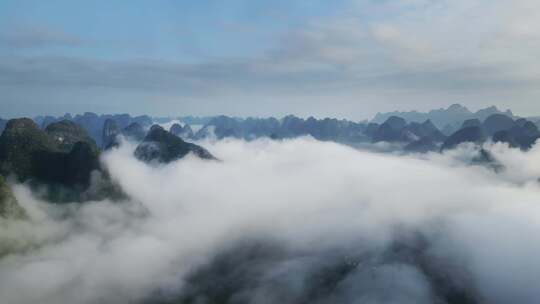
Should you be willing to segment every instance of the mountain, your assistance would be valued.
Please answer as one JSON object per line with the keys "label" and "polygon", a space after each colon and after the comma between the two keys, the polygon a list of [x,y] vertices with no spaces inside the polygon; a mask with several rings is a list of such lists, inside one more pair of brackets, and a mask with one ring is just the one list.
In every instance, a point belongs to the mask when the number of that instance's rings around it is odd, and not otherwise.
{"label": "mountain", "polygon": [[465,120],[472,119],[478,119],[482,121],[492,114],[503,114],[509,117],[513,118],[514,116],[510,110],[504,111],[504,112],[493,106],[475,112],[471,112],[468,108],[458,104],[454,104],[445,109],[438,109],[427,112],[409,111],[411,112],[399,112],[399,111],[384,113],[377,113],[371,122],[379,123],[383,122],[392,116],[396,116],[404,118],[407,122],[422,122],[430,119],[438,128],[446,128],[453,125],[461,125]]}
{"label": "mountain", "polygon": [[123,129],[121,130],[122,136],[123,135],[127,138],[136,141],[141,141],[145,138],[146,132],[141,124],[137,122],[134,122],[129,125]]}
{"label": "mountain", "polygon": [[364,133],[367,137],[372,138],[377,131],[379,129],[380,125],[376,123],[368,123],[366,127],[365,128]]}
{"label": "mountain", "polygon": [[524,150],[530,149],[532,146],[540,136],[540,132],[535,124],[529,121],[524,120],[520,120],[515,123],[510,129],[497,131],[493,136],[493,142],[503,142],[507,143],[512,147],[516,147],[520,148]]}
{"label": "mountain", "polygon": [[486,120],[489,116],[496,115],[494,114],[503,115],[511,118],[515,118],[515,117],[512,112],[513,111],[508,110],[504,111],[500,111],[496,106],[492,106],[478,111],[472,116],[482,121]]}
{"label": "mountain", "polygon": [[49,153],[55,153],[60,151],[55,145],[54,141],[43,131],[29,118],[22,118],[8,121],[5,129],[0,138],[0,173],[5,176],[10,174],[14,174],[21,180],[25,180],[31,177],[36,176],[37,172],[36,164],[43,155]]}
{"label": "mountain", "polygon": [[482,123],[480,119],[476,118],[472,119],[468,119],[464,121],[461,127],[461,128],[474,127],[482,127]]}
{"label": "mountain", "polygon": [[194,139],[200,139],[210,137],[214,137],[220,139],[229,137],[247,140],[253,140],[262,137],[266,137],[275,139],[292,138],[303,136],[311,136],[319,140],[340,142],[345,143],[366,142],[370,140],[364,133],[367,124],[329,118],[321,119],[316,119],[312,117],[305,119],[300,118],[293,115],[289,115],[279,120],[273,117],[267,118],[252,118],[242,119],[225,116],[218,116],[213,118],[196,133]]}
{"label": "mountain", "polygon": [[[137,123],[144,127],[150,126],[153,122],[152,118],[146,115],[144,115],[133,117],[128,114],[100,115],[90,112],[86,112],[83,114],[78,114],[73,117],[68,114],[64,115],[62,119],[56,119],[59,120],[66,119],[74,122],[86,130],[88,134],[96,143],[100,147],[104,147],[103,138],[103,129],[106,120],[110,119],[115,122],[119,129],[123,129],[134,123]],[[43,121],[43,117],[39,116],[35,118],[36,122]]]}
{"label": "mountain", "polygon": [[442,133],[446,136],[448,136],[452,134],[459,129],[459,126],[448,124],[446,124],[441,130]]}
{"label": "mountain", "polygon": [[83,128],[73,122],[69,120],[62,120],[58,122],[51,123],[45,128],[45,132],[47,133],[50,138],[52,138],[58,148],[62,151],[68,152],[72,150],[74,146],[77,142],[85,142],[89,144],[94,150],[98,149],[95,142],[87,133]]}
{"label": "mountain", "polygon": [[112,146],[116,146],[117,144],[117,136],[121,133],[118,125],[116,121],[110,118],[105,120],[102,131],[102,148],[106,149]]}
{"label": "mountain", "polygon": [[194,134],[193,130],[191,128],[188,124],[186,124],[182,127],[180,124],[176,123],[172,125],[169,132],[179,137],[184,139],[188,139],[193,138]]}
{"label": "mountain", "polygon": [[514,125],[514,120],[511,118],[505,115],[501,114],[493,114],[489,116],[488,116],[483,123],[483,127],[486,133],[490,136],[492,136],[499,131],[502,131],[511,129]]}
{"label": "mountain", "polygon": [[470,142],[479,144],[484,142],[487,138],[485,133],[481,127],[467,127],[457,131],[446,139],[441,148],[442,151],[454,148],[462,143]]}
{"label": "mountain", "polygon": [[[407,144],[426,138],[423,143],[429,140],[435,143],[442,143],[447,137],[429,119],[420,123],[415,122],[407,123],[405,119],[395,116],[389,117],[383,124],[371,123],[367,124],[329,118],[319,119],[312,117],[305,119],[289,115],[280,120],[273,118],[262,119],[258,118],[252,118],[242,119],[225,116],[218,116],[213,119],[195,134],[194,139],[201,139],[210,137],[220,139],[229,137],[250,140],[262,137],[275,139],[292,138],[309,135],[319,140],[350,144],[385,141],[390,142],[397,142]],[[183,128],[178,124],[171,127],[172,134],[178,134],[183,133]]]}
{"label": "mountain", "polygon": [[407,139],[403,131],[403,130],[407,124],[404,118],[395,116],[391,116],[382,124],[378,128],[373,135],[372,140],[374,142],[379,142],[383,141],[388,142],[392,142],[407,141]]}
{"label": "mountain", "polygon": [[[45,131],[40,129],[35,122],[28,118],[10,120],[0,138],[0,174],[5,177],[14,176],[21,182],[29,182],[32,187],[44,187],[48,190],[43,194],[53,201],[72,201],[81,199],[90,185],[95,172],[103,178],[103,174],[99,161],[99,151],[93,141],[77,141],[71,144],[72,148],[68,151],[69,145],[55,137],[59,134],[74,141],[78,133],[72,134],[72,132],[81,131],[69,124],[69,129],[64,122],[57,126],[48,125],[51,136]],[[103,189],[109,191],[114,187],[104,186],[102,188],[92,190],[94,194],[104,195]]]}
{"label": "mountain", "polygon": [[94,113],[91,112],[87,112],[81,115],[76,115],[73,119],[73,121],[85,129],[88,133],[100,147],[103,145],[102,140],[102,129],[106,118],[101,117]]}
{"label": "mountain", "polygon": [[201,117],[187,116],[181,116],[183,117],[178,117],[178,120],[186,124],[192,125],[205,125],[209,123],[213,118],[212,116]]}
{"label": "mountain", "polygon": [[443,145],[442,149],[447,149],[452,148],[464,142],[472,142],[480,144],[490,139],[494,142],[503,142],[507,143],[512,147],[520,148],[524,150],[530,149],[539,137],[540,139],[540,133],[537,126],[532,122],[526,119],[521,118],[514,121],[512,118],[506,115],[497,113],[489,115],[482,123],[479,119],[469,119],[463,122],[462,128],[451,135]]}
{"label": "mountain", "polygon": [[117,123],[112,119],[106,119],[103,129],[103,140],[102,138],[103,145],[103,149],[106,150],[114,147],[118,147],[120,144],[118,136],[123,135],[127,139],[132,141],[139,142],[143,140],[146,134],[146,132],[142,126],[139,123],[135,122],[120,130]]}
{"label": "mountain", "polygon": [[[388,142],[397,142],[409,144],[416,142],[417,145],[426,145],[431,148],[431,145],[427,145],[429,143],[435,143],[444,141],[446,137],[429,119],[422,123],[412,122],[408,124],[403,118],[392,116],[374,130],[371,136],[373,142],[379,142],[383,141]],[[414,150],[419,147],[412,145],[408,148]]]}
{"label": "mountain", "polygon": [[214,136],[218,139],[221,139],[227,137],[244,138],[244,134],[245,130],[242,128],[241,121],[235,118],[233,118],[226,116],[223,115],[212,118],[210,122],[203,127],[195,136],[198,139]]}
{"label": "mountain", "polygon": [[217,159],[205,149],[197,145],[186,142],[180,138],[165,130],[160,125],[153,125],[143,141],[143,142],[138,145],[134,153],[137,158],[145,162],[157,161],[161,163],[168,163],[175,160],[180,159],[190,153],[192,153],[202,159]]}
{"label": "mountain", "polygon": [[446,137],[430,120],[426,120],[426,121],[422,123],[412,122],[404,127],[405,132],[409,132],[420,138],[428,138],[434,142],[440,142],[445,141]]}
{"label": "mountain", "polygon": [[[132,124],[137,123],[143,127],[152,125],[152,118],[145,115],[133,117],[128,114],[99,115],[91,112],[86,112],[80,116],[80,114],[71,117],[71,114],[66,114],[60,117],[46,116],[36,116],[33,120],[44,129],[46,129],[48,125],[62,121],[71,121],[85,130],[88,136],[93,139],[96,144],[100,147],[105,147],[110,145],[112,130],[110,130],[113,121],[117,129],[122,130],[127,128]],[[104,132],[110,134],[104,138]],[[106,126],[109,130],[103,130]],[[108,142],[103,143],[104,140]]]}
{"label": "mountain", "polygon": [[25,218],[26,214],[25,210],[20,206],[9,186],[5,181],[5,179],[0,175],[0,218]]}
{"label": "mountain", "polygon": [[[337,142],[354,146],[371,142],[391,142],[410,145],[409,149],[416,149],[420,146],[424,146],[423,150],[432,149],[434,144],[438,146],[450,136],[463,129],[470,127],[479,127],[485,134],[485,139],[492,138],[497,133],[496,140],[509,142],[513,146],[530,147],[536,138],[531,135],[519,135],[518,133],[528,131],[522,127],[529,120],[517,119],[514,123],[514,117],[511,111],[502,112],[493,106],[473,112],[457,103],[445,109],[434,110],[424,113],[415,111],[409,112],[401,112],[379,113],[371,123],[330,118],[318,119],[311,117],[305,119],[291,115],[278,119],[273,117],[265,118],[242,118],[225,116],[205,117],[200,118],[187,116],[181,118],[185,125],[173,124],[169,131],[180,138],[198,140],[206,138],[214,138],[219,140],[225,138],[236,138],[246,140],[253,140],[263,137],[277,140],[305,136],[311,136],[317,140]],[[83,129],[100,147],[107,148],[118,145],[116,138],[119,133],[136,142],[142,141],[146,135],[146,130],[153,120],[148,116],[131,117],[127,114],[101,115],[88,112],[72,117],[68,114],[58,118],[46,116],[35,117],[35,120],[44,124],[50,121],[49,125],[70,119]],[[204,125],[195,132],[187,121]],[[162,123],[171,123],[171,117],[154,118]],[[515,124],[520,124],[520,127],[515,129],[510,133]],[[57,141],[63,136],[56,136]]]}

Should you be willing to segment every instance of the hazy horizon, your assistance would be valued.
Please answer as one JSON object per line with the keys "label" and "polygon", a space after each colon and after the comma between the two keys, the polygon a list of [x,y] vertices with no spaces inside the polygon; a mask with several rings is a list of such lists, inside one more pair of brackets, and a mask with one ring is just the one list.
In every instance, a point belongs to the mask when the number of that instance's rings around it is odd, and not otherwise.
{"label": "hazy horizon", "polygon": [[501,108],[495,105],[491,105],[486,107],[472,108],[462,104],[457,103],[455,104],[451,104],[445,107],[429,109],[430,110],[425,111],[410,109],[412,110],[403,110],[397,109],[389,111],[379,111],[368,117],[362,118],[337,117],[325,115],[324,114],[319,116],[315,115],[305,114],[306,115],[291,113],[286,113],[282,115],[268,115],[264,116],[250,115],[245,116],[233,115],[229,115],[221,113],[206,115],[199,115],[187,113],[181,113],[177,114],[171,113],[167,115],[153,115],[146,113],[136,113],[127,111],[111,112],[96,112],[92,111],[72,112],[60,112],[51,114],[47,113],[42,113],[12,116],[11,117],[5,116],[6,117],[0,116],[0,119],[10,119],[24,117],[34,118],[32,117],[46,116],[61,117],[68,114],[73,116],[82,115],[87,112],[96,113],[94,114],[101,115],[128,114],[134,117],[137,116],[146,115],[155,119],[158,118],[170,118],[172,119],[182,117],[211,117],[223,115],[238,118],[268,118],[273,117],[278,118],[282,118],[288,115],[293,115],[305,119],[312,117],[319,119],[329,118],[342,119],[354,121],[371,121],[377,114],[381,114],[393,112],[410,112],[427,113],[433,110],[446,110],[451,106],[457,104],[466,108],[473,113],[490,107],[494,107],[503,112],[509,110],[516,116],[525,118],[530,117],[535,117],[540,116],[540,113],[536,113],[524,115],[515,112],[510,108]]}
{"label": "hazy horizon", "polygon": [[205,116],[217,114],[236,116],[282,116],[288,114],[339,117],[357,120],[369,118],[377,112],[414,109],[424,111],[457,103],[476,109],[492,105],[505,109],[510,108],[518,115],[529,116],[540,112],[540,97],[538,68],[535,63],[540,46],[539,2],[530,0],[506,1],[499,0],[453,1],[406,0],[386,1],[352,0],[326,1],[257,1],[237,0],[224,2],[207,0],[194,2],[154,1],[95,1],[83,3],[64,0],[46,1],[6,1],[0,4],[0,108],[3,116],[92,112],[101,113],[127,112],[165,117],[172,112]]}

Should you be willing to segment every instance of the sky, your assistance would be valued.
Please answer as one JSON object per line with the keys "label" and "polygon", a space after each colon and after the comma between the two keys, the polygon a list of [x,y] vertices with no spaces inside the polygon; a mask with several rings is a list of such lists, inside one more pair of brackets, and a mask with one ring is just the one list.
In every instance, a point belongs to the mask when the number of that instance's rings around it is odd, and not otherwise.
{"label": "sky", "polygon": [[146,114],[158,116],[209,115],[222,114],[240,116],[283,116],[289,114],[305,116],[363,119],[372,117],[375,113],[394,110],[428,110],[460,103],[473,110],[492,105],[526,116],[540,114],[540,64],[537,59],[540,49],[540,2],[533,0],[322,0],[301,1],[281,0],[250,0],[144,1],[140,0],[86,1],[52,0],[48,1],[2,0],[0,4],[0,117],[7,117],[85,112]]}

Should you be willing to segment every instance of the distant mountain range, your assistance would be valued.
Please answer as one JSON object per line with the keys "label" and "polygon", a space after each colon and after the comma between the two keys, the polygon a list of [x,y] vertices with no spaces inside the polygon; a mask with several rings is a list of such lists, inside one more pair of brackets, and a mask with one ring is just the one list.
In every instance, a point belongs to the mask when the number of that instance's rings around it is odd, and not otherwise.
{"label": "distant mountain range", "polygon": [[[74,116],[67,114],[60,117],[45,116],[7,120],[0,120],[0,176],[7,178],[15,177],[20,181],[48,189],[48,199],[52,201],[83,201],[104,196],[122,198],[122,190],[109,179],[106,170],[100,166],[99,157],[101,151],[118,147],[120,135],[138,144],[134,154],[140,161],[169,163],[190,153],[203,159],[217,159],[210,152],[192,142],[208,138],[215,139],[234,138],[246,140],[265,138],[276,140],[307,136],[323,141],[330,141],[355,146],[387,142],[407,153],[421,153],[442,151],[454,148],[463,143],[481,144],[487,141],[504,142],[512,147],[527,150],[540,138],[539,121],[515,117],[511,111],[502,112],[493,106],[473,113],[461,105],[453,105],[446,109],[434,110],[427,113],[413,112],[396,112],[379,114],[370,122],[357,122],[330,118],[318,119],[311,117],[305,119],[290,115],[283,118],[241,118],[222,116],[199,118],[190,116],[173,118],[152,118],[146,115],[133,117],[127,114],[99,115],[90,112]],[[0,179],[0,217],[11,209],[21,216],[5,182]],[[481,150],[476,161],[480,163],[489,163],[496,169],[496,163],[487,152]],[[89,188],[94,171],[100,179],[100,186]],[[156,123],[170,126],[168,131]]]}
{"label": "distant mountain range", "polygon": [[439,129],[443,129],[449,127],[455,128],[463,123],[463,121],[470,119],[478,119],[482,121],[491,115],[496,114],[503,114],[512,118],[516,118],[513,114],[511,110],[501,111],[495,106],[488,107],[472,113],[468,108],[458,104],[454,104],[445,109],[437,109],[426,112],[410,111],[406,112],[394,111],[396,112],[377,113],[371,122],[378,123],[382,123],[392,116],[402,117],[409,122],[423,122],[430,119]]}
{"label": "distant mountain range", "polygon": [[[457,132],[466,127],[480,127],[485,139],[492,138],[498,141],[505,141],[514,146],[525,148],[531,145],[530,141],[534,139],[535,131],[540,124],[540,120],[518,118],[510,110],[502,111],[493,106],[473,112],[461,105],[455,104],[445,109],[438,109],[423,113],[419,111],[379,113],[369,122],[358,122],[332,118],[318,119],[311,117],[305,119],[291,115],[280,118],[241,118],[225,116],[205,117],[195,117],[191,116],[154,118],[144,115],[133,117],[128,114],[99,115],[89,112],[73,116],[69,114],[60,117],[40,116],[32,118],[39,128],[45,130],[50,124],[61,121],[70,121],[84,130],[100,149],[104,149],[117,145],[117,135],[122,135],[135,141],[142,141],[153,124],[157,123],[170,126],[170,133],[189,141],[212,137],[218,139],[229,137],[250,140],[262,137],[277,139],[283,139],[309,135],[319,140],[349,144],[387,142],[403,144],[405,151],[416,151],[433,150],[441,147],[445,140],[458,138],[464,131],[453,136]],[[5,127],[7,120],[0,120],[0,131]],[[494,131],[507,131],[496,135]],[[514,126],[514,122],[519,122],[519,126]],[[522,136],[523,131],[528,134]],[[496,126],[502,124],[501,128]]]}

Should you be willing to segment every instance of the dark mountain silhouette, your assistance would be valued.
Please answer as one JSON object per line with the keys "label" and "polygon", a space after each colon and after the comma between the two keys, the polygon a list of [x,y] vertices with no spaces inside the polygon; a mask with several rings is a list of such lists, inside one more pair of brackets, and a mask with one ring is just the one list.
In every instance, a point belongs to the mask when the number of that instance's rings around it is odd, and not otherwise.
{"label": "dark mountain silhouette", "polygon": [[82,115],[76,115],[73,119],[73,121],[82,126],[88,133],[96,142],[100,147],[104,147],[103,138],[103,128],[107,119],[112,119],[120,130],[125,128],[131,124],[136,122],[137,123],[144,127],[150,126],[153,122],[152,118],[148,116],[144,115],[135,117],[132,117],[128,114],[102,115],[98,115],[91,112],[87,112]]}
{"label": "dark mountain silhouette", "polygon": [[106,149],[112,146],[116,146],[117,144],[117,136],[121,133],[118,125],[116,121],[110,118],[105,120],[103,127],[102,134],[102,146],[105,150]]}
{"label": "dark mountain silhouette", "polygon": [[241,119],[224,116],[215,117],[195,134],[194,139],[200,139],[214,136],[218,139],[229,137],[250,140],[262,137],[267,137],[275,139],[291,138],[303,136],[311,136],[319,140],[332,141],[345,143],[360,142],[366,142],[370,140],[364,133],[366,125],[362,123],[357,123],[345,120],[332,119],[328,118],[322,119],[316,119],[312,117],[304,119],[291,115],[289,115],[280,120],[273,118],[253,118]]}
{"label": "dark mountain silhouette", "polygon": [[366,127],[364,133],[364,134],[370,138],[373,138],[374,134],[375,134],[380,126],[379,124],[375,123],[368,123]]}
{"label": "dark mountain silhouette", "polygon": [[529,122],[530,122],[534,125],[537,126],[534,123],[524,118],[519,118],[514,121],[514,124],[520,127],[522,127]]}
{"label": "dark mountain silhouette", "polygon": [[244,132],[247,131],[242,128],[242,122],[237,119],[222,115],[212,118],[211,121],[200,130],[197,133],[195,137],[199,139],[204,138],[210,136],[216,136],[216,138],[221,139],[227,137],[244,138]]}
{"label": "dark mountain silhouette", "polygon": [[403,131],[403,130],[407,124],[404,118],[395,116],[391,116],[382,124],[378,128],[373,135],[372,140],[374,142],[378,142],[382,141],[391,142],[407,141],[407,139]]}
{"label": "dark mountain silhouette", "polygon": [[187,123],[183,128],[180,124],[176,123],[172,125],[169,132],[181,138],[186,139],[190,139],[194,137],[194,133],[190,126]]}
{"label": "dark mountain silhouette", "polygon": [[58,148],[62,151],[68,152],[71,151],[74,146],[77,142],[85,142],[95,150],[97,150],[97,146],[95,142],[87,133],[83,128],[71,121],[67,120],[60,120],[62,121],[51,123],[45,128],[45,132],[52,138]]}
{"label": "dark mountain silhouette", "polygon": [[479,127],[466,127],[468,128],[461,129],[456,132],[446,139],[441,148],[441,150],[445,150],[454,148],[460,144],[468,142],[475,143],[479,144],[484,142],[487,138],[485,132]]}
{"label": "dark mountain silhouette", "polygon": [[[121,190],[109,180],[106,172],[100,167],[99,158],[99,151],[94,143],[81,133],[79,128],[63,122],[55,126],[51,123],[48,127],[50,134],[40,129],[35,122],[27,118],[10,120],[0,138],[0,172],[4,177],[13,176],[20,182],[27,182],[34,188],[46,188],[44,195],[48,200],[56,202],[71,201],[79,201],[106,197],[121,198]],[[100,179],[99,185],[88,191],[93,179]],[[60,134],[71,141],[69,145],[55,137]],[[74,141],[80,137],[82,141]],[[69,146],[73,147],[68,151]]]}
{"label": "dark mountain silhouette", "polygon": [[126,137],[133,140],[138,141],[142,141],[146,135],[146,132],[141,124],[137,122],[133,122],[122,130],[121,133]]}
{"label": "dark mountain silhouette", "polygon": [[510,110],[504,111],[504,112],[493,106],[475,112],[471,112],[468,108],[458,104],[454,104],[445,109],[432,110],[428,112],[420,112],[416,111],[404,112],[398,112],[378,113],[371,122],[382,123],[390,117],[393,116],[403,117],[407,122],[422,122],[430,119],[438,128],[445,128],[448,126],[452,126],[457,124],[457,128],[466,120],[475,118],[484,121],[489,116],[493,114],[503,114],[509,117],[514,117]]}
{"label": "dark mountain silhouette", "polygon": [[[428,142],[435,143],[444,141],[446,137],[430,120],[420,123],[414,122],[407,124],[403,118],[392,116],[388,120],[378,127],[378,129],[372,134],[372,142],[378,142],[382,141],[389,142],[393,142],[410,143],[417,142],[418,145],[427,144]],[[414,148],[416,145],[412,145],[408,148]]]}
{"label": "dark mountain silhouette", "polygon": [[102,139],[102,135],[103,131],[102,129],[106,118],[103,118],[94,113],[90,112],[87,112],[82,115],[76,115],[73,120],[75,122],[84,128],[88,133],[96,142],[99,146],[103,146]]}
{"label": "dark mountain silhouette", "polygon": [[[6,183],[4,178],[0,175],[0,218],[26,218],[26,212],[19,204],[8,184]],[[2,254],[1,249],[0,251],[0,257]]]}
{"label": "dark mountain silhouette", "polygon": [[413,122],[406,126],[404,130],[413,134],[417,137],[424,138],[428,138],[434,142],[440,142],[444,141],[447,137],[430,121],[432,120],[427,120],[426,122],[420,123]]}
{"label": "dark mountain silhouette", "polygon": [[16,175],[21,180],[25,180],[31,177],[38,175],[36,163],[41,158],[46,157],[43,155],[59,152],[53,140],[43,131],[29,118],[22,118],[8,121],[5,129],[0,137],[0,173],[5,176],[12,174]]}
{"label": "dark mountain silhouette", "polygon": [[441,130],[442,133],[446,136],[448,136],[452,134],[460,128],[455,126],[457,125],[446,124]]}
{"label": "dark mountain silhouette", "polygon": [[103,140],[102,138],[103,145],[103,149],[107,150],[114,147],[118,147],[120,144],[118,136],[122,135],[129,140],[139,142],[143,140],[146,134],[146,132],[140,124],[136,122],[132,123],[123,129],[120,130],[117,123],[112,119],[106,119],[103,129]]}
{"label": "dark mountain silhouette", "polygon": [[483,123],[483,127],[488,136],[492,136],[499,131],[507,130],[511,129],[514,125],[514,120],[511,118],[505,115],[501,114],[493,114],[488,117]]}
{"label": "dark mountain silhouette", "polygon": [[180,159],[190,153],[192,153],[202,159],[216,159],[206,149],[194,144],[186,142],[180,138],[165,130],[160,125],[153,125],[143,141],[143,142],[139,144],[134,153],[137,158],[146,162],[155,161],[162,163],[168,163],[175,160]]}
{"label": "dark mountain silhouette", "polygon": [[[473,113],[463,106],[456,104],[444,109],[434,110],[427,113],[414,112],[391,112],[398,115],[379,114],[374,121],[380,120],[381,117],[388,117],[380,123],[356,122],[329,118],[319,119],[312,117],[305,119],[290,115],[280,119],[272,118],[241,118],[225,116],[205,117],[195,117],[187,116],[179,119],[186,125],[173,124],[169,132],[183,139],[198,140],[211,137],[216,139],[231,138],[250,140],[265,137],[276,140],[304,136],[311,136],[318,140],[331,141],[352,145],[383,141],[397,143],[404,146],[410,145],[409,150],[424,146],[421,150],[433,149],[433,144],[439,146],[450,136],[468,127],[480,127],[485,135],[485,140],[492,138],[496,141],[504,141],[515,147],[530,148],[536,138],[534,134],[520,134],[532,129],[529,123],[525,129],[524,127],[528,120],[522,119],[513,120],[514,116],[511,111],[501,112],[495,107],[489,107]],[[35,118],[45,124],[49,121],[71,119],[80,126],[103,148],[118,146],[117,136],[121,134],[134,141],[142,141],[153,118],[146,116],[131,117],[127,114],[103,115],[88,112],[74,117],[67,114],[59,118],[46,116]],[[189,123],[204,124],[197,132],[193,132]],[[169,123],[173,118],[165,117],[156,119],[163,123]],[[99,139],[96,140],[96,132],[100,132]],[[441,124],[445,127],[440,129]]]}
{"label": "dark mountain silhouette", "polygon": [[518,119],[514,121],[512,118],[502,114],[492,114],[485,119],[482,123],[477,119],[470,119],[463,122],[462,128],[450,136],[443,146],[443,149],[447,149],[452,148],[463,142],[472,142],[480,144],[490,139],[494,142],[503,142],[507,143],[512,147],[520,148],[524,150],[530,149],[535,142],[540,137],[540,133],[537,126],[532,122],[523,118]]}
{"label": "dark mountain silhouette", "polygon": [[515,123],[513,127],[507,130],[501,130],[496,132],[493,136],[493,142],[503,142],[508,143],[512,147],[518,147],[524,150],[530,149],[539,137],[540,139],[540,133],[536,125],[529,121],[524,120],[520,120]]}
{"label": "dark mountain silhouette", "polygon": [[182,125],[175,123],[170,127],[169,132],[173,134],[178,136],[178,135],[182,133],[183,129]]}
{"label": "dark mountain silhouette", "polygon": [[475,118],[473,119],[468,119],[464,121],[461,127],[463,130],[463,128],[472,127],[482,127],[482,123],[479,119]]}

